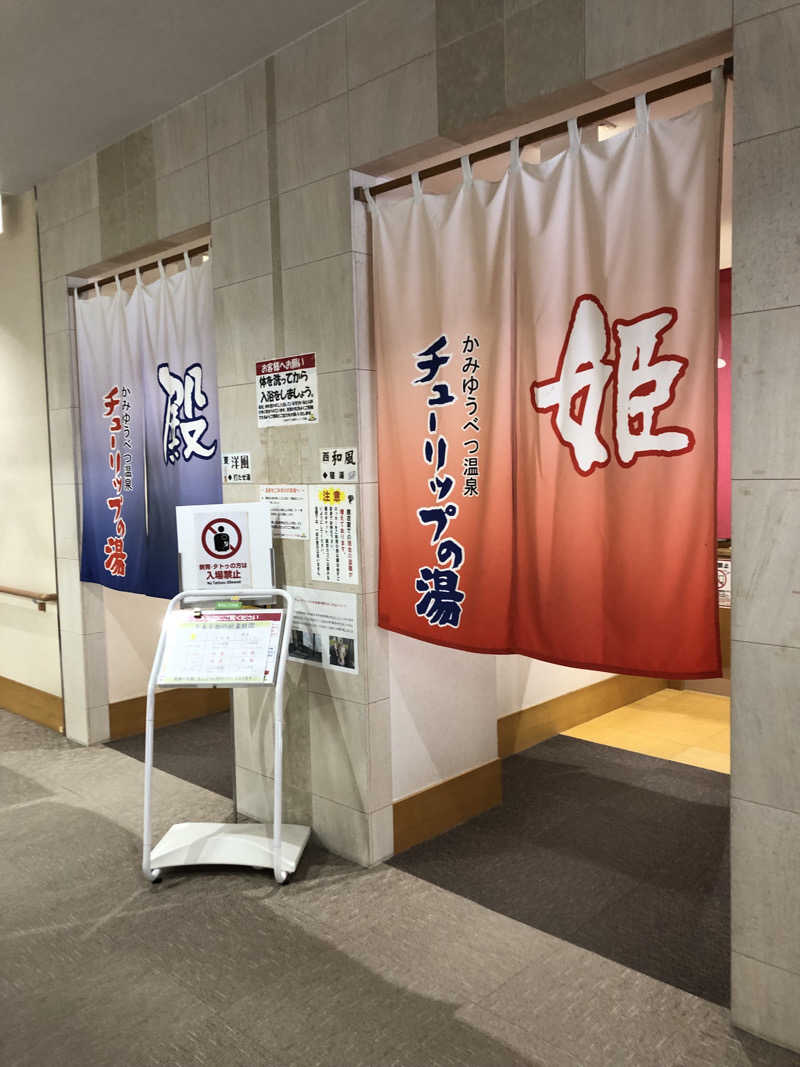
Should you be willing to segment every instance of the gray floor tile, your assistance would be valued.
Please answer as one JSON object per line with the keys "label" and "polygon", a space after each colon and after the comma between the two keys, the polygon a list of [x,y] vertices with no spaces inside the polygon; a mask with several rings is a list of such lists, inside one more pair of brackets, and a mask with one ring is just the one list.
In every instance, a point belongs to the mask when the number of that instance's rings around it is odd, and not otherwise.
{"label": "gray floor tile", "polygon": [[55,751],[80,747],[68,741],[59,733],[0,708],[0,732],[3,752],[22,751],[45,748]]}
{"label": "gray floor tile", "polygon": [[531,966],[504,985],[483,1003],[488,1009],[575,1056],[584,1067],[616,1065],[671,1067],[686,1050],[686,1035],[722,1010],[704,1001],[579,948],[565,944],[559,950]]}
{"label": "gray floor tile", "polygon": [[[569,1053],[555,1047],[529,1031],[515,1025],[482,1007],[474,1004],[468,1004],[458,1012],[456,1017],[462,1024],[466,1024],[474,1031],[503,1044],[516,1058],[510,1061],[515,1063],[519,1062],[544,1067],[581,1067],[580,1062]],[[466,1060],[462,1062],[483,1062]],[[457,1046],[458,1041],[452,1043]]]}
{"label": "gray floor tile", "polygon": [[[311,844],[293,880],[279,889],[266,872],[216,868],[169,872],[159,884],[146,884],[140,873],[142,764],[107,748],[83,749],[25,721],[0,713],[0,776],[8,771],[5,796],[26,798],[15,807],[0,808],[0,999],[0,1063],[5,1067],[73,1066],[346,1067],[577,1067],[634,1064],[638,1067],[787,1067],[799,1059],[731,1029],[728,1012],[389,866],[363,871]],[[230,800],[162,771],[156,773],[156,835],[173,821],[230,818]]]}
{"label": "gray floor tile", "polygon": [[320,884],[273,897],[270,904],[288,914],[307,916],[334,932],[334,938],[348,954],[387,979],[423,995],[460,1002],[482,998],[533,960],[555,950],[560,944],[555,938],[487,909],[476,909],[470,901],[408,875],[383,866]]}
{"label": "gray floor tile", "polygon": [[125,959],[77,982],[61,981],[15,1004],[12,1023],[3,1027],[0,1049],[5,1067],[39,1067],[46,1063],[72,1064],[145,1065],[238,1065],[281,1062],[279,1058],[267,1060],[267,1050],[230,1027],[178,983],[151,967],[135,967]]}
{"label": "gray floor tile", "polygon": [[[228,798],[232,799],[234,767],[230,712],[219,712],[193,721],[189,730],[186,723],[160,728],[156,734],[154,746],[154,766],[175,776]],[[107,747],[144,763],[144,734],[109,743]]]}
{"label": "gray floor tile", "polygon": [[4,901],[0,913],[0,934],[40,927],[54,922],[65,923],[91,922],[115,908],[132,893],[141,891],[142,883],[133,860],[137,843],[131,835],[103,816],[53,800],[24,808],[0,810],[0,837],[4,862],[0,866],[0,897]]}
{"label": "gray floor tile", "polygon": [[37,782],[17,772],[5,767],[0,767],[0,808],[9,807],[13,805],[43,798],[52,795],[51,791],[45,788]]}
{"label": "gray floor tile", "polygon": [[729,1004],[730,944],[728,841],[729,837],[728,776],[565,737],[555,737],[505,761],[503,804],[393,858],[389,864],[522,922],[717,1003]]}

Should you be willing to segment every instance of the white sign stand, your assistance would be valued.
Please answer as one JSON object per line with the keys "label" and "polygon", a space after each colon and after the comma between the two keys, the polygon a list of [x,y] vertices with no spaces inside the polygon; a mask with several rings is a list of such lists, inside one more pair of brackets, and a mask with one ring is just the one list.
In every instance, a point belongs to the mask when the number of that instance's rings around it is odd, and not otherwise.
{"label": "white sign stand", "polygon": [[[255,590],[223,589],[211,591],[182,591],[172,598],[167,608],[149,680],[147,694],[142,871],[151,883],[159,878],[162,868],[203,864],[220,864],[272,868],[276,882],[282,884],[296,868],[310,834],[310,827],[282,824],[282,775],[284,684],[293,610],[293,597],[284,590],[273,588]],[[151,849],[151,803],[153,756],[155,691],[158,685],[173,610],[189,600],[196,609],[199,602],[211,602],[232,597],[244,601],[277,597],[282,599],[286,606],[275,679],[274,724],[274,801],[272,837],[265,824],[181,823],[173,825],[155,847]],[[194,682],[189,685],[206,687],[215,683]],[[262,681],[236,684],[269,684]]]}

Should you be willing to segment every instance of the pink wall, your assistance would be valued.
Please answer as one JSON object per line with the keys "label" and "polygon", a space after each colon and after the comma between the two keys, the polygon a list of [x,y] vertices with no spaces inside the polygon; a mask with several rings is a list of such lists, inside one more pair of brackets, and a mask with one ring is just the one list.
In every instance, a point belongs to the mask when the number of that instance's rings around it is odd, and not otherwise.
{"label": "pink wall", "polygon": [[730,539],[731,533],[731,269],[720,270],[719,311],[719,342],[718,357],[725,361],[725,366],[718,369],[718,460],[717,483],[717,539]]}

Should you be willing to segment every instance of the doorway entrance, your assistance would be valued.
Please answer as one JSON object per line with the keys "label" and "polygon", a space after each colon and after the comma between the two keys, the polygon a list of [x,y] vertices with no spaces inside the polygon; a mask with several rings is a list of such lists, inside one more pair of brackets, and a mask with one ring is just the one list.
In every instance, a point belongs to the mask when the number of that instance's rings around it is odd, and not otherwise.
{"label": "doorway entrance", "polygon": [[[569,724],[556,724],[538,735],[543,741],[503,759],[503,804],[393,858],[391,864],[506,915],[720,1005],[730,1003],[730,861],[729,857],[730,757],[730,607],[720,610],[724,671],[719,680],[656,682],[648,695],[585,712]],[[729,353],[720,353],[720,481],[719,528],[720,558],[730,559],[730,422],[725,416],[724,390],[730,388]],[[728,92],[719,262],[729,288],[732,95]],[[703,102],[695,92],[664,101],[650,112],[655,119],[680,114]],[[633,112],[593,131],[601,141],[636,121]],[[539,161],[553,157],[566,146],[566,137],[539,146]],[[426,180],[426,190],[446,193],[450,174]],[[495,157],[480,176],[497,179],[507,162]]]}

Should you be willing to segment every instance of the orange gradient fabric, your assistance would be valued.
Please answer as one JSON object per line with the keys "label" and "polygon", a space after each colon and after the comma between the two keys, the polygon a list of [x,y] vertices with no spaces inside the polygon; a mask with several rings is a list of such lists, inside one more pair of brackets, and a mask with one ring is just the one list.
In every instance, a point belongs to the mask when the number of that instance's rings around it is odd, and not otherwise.
{"label": "orange gradient fabric", "polygon": [[720,674],[716,587],[716,343],[718,202],[722,109],[718,91],[714,101],[676,119],[648,122],[643,113],[637,126],[600,143],[578,144],[541,165],[514,162],[500,183],[474,181],[466,168],[461,187],[451,195],[416,194],[399,202],[371,204],[377,357],[380,527],[379,625],[427,641],[476,652],[520,654],[573,666],[665,677],[700,677]]}

